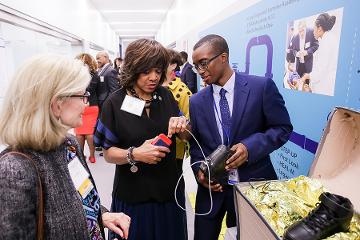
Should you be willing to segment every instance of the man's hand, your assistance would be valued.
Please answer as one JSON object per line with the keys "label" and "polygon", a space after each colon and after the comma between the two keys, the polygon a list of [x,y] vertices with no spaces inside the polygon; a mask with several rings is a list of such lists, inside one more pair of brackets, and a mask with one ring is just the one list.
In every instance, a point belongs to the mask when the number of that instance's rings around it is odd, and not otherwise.
{"label": "man's hand", "polygon": [[[208,178],[207,180],[204,174],[201,170],[199,170],[197,175],[198,181],[198,182],[206,188],[209,188],[209,183]],[[213,181],[210,181],[210,189],[215,192],[223,192],[222,186],[219,184],[213,184]]]}
{"label": "man's hand", "polygon": [[237,168],[246,162],[248,158],[248,153],[247,149],[245,145],[241,143],[240,143],[233,145],[231,148],[232,151],[236,151],[235,152],[226,162],[225,170],[235,169]]}

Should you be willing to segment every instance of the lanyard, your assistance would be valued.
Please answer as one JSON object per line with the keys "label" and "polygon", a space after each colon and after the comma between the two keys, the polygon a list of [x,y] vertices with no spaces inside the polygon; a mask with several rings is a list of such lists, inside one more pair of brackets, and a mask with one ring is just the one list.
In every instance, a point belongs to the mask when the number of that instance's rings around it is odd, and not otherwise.
{"label": "lanyard", "polygon": [[[215,99],[213,97],[213,103],[216,113],[216,115],[221,125],[223,133],[224,133],[228,141],[228,146],[230,143],[230,138],[229,140],[230,132],[230,128],[228,131],[226,130],[222,121],[219,114],[217,107],[215,103]],[[223,138],[223,142],[224,144],[224,140]]]}

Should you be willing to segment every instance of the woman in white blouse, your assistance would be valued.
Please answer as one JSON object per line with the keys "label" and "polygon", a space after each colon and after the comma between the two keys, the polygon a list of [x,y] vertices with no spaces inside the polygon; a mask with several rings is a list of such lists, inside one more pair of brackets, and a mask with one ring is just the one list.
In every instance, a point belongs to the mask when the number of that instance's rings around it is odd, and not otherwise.
{"label": "woman in white blouse", "polygon": [[314,31],[314,36],[319,42],[319,47],[316,53],[314,53],[314,60],[312,72],[304,75],[301,80],[306,84],[309,80],[309,85],[311,92],[321,94],[333,96],[334,94],[334,90],[336,74],[336,69],[338,49],[338,45],[336,37],[330,32],[329,32],[333,27],[336,21],[336,16],[331,16],[327,13],[321,13],[317,18],[315,22]]}

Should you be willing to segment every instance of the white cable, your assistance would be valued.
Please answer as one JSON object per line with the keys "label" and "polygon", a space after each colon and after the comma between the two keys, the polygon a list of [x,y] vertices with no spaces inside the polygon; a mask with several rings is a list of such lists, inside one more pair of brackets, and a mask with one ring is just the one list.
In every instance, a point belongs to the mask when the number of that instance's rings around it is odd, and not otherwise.
{"label": "white cable", "polygon": [[185,129],[193,138],[196,142],[199,147],[204,158],[205,160],[206,158],[206,157],[201,146],[196,138],[192,133],[190,133],[192,132],[187,129]]}
{"label": "white cable", "polygon": [[[190,168],[194,165],[198,163],[205,163],[208,171],[208,185],[210,200],[210,208],[208,212],[204,213],[196,213],[194,210],[194,214],[197,215],[202,216],[210,214],[212,210],[213,206],[213,202],[210,184],[211,184],[210,180],[211,178],[209,166],[207,161],[203,160],[204,161],[197,161],[191,164],[190,167]],[[179,204],[176,194],[179,183],[184,176],[184,173],[189,169],[185,169],[182,174],[179,178],[176,185],[174,192],[174,195],[176,203],[178,206],[180,208],[185,211],[187,210]],[[204,158],[205,160],[206,158],[206,157],[199,143],[195,137],[189,130],[185,129],[194,139],[199,147]],[[185,194],[186,193],[184,189],[184,196]]]}
{"label": "white cable", "polygon": [[[190,168],[195,164],[204,162],[206,164],[208,171],[209,176],[208,179],[209,188],[208,186],[210,198],[210,208],[208,212],[204,213],[198,213],[194,212],[195,215],[200,215],[198,216],[207,215],[212,211],[213,206],[213,202],[211,190],[210,185],[210,170],[207,162],[205,161],[196,161],[190,165]],[[180,205],[177,199],[177,198],[176,194],[179,183],[181,179],[182,177],[183,179],[184,173],[189,169],[185,169],[185,170],[181,176],[179,178],[175,188],[174,195],[176,203],[178,206],[180,208],[185,211],[186,211],[186,209]]]}

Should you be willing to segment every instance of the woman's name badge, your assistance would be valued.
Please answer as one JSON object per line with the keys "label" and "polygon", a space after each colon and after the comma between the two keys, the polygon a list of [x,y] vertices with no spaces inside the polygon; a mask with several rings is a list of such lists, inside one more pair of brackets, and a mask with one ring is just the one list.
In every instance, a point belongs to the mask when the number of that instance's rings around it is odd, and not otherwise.
{"label": "woman's name badge", "polygon": [[71,160],[69,164],[68,165],[69,172],[75,187],[78,191],[83,183],[88,179],[89,179],[89,174],[79,160],[77,156],[72,160]]}
{"label": "woman's name badge", "polygon": [[138,116],[141,116],[144,108],[145,106],[145,101],[139,99],[131,96],[126,95],[124,100],[120,109],[122,110]]}
{"label": "woman's name badge", "polygon": [[78,190],[78,192],[79,192],[83,199],[86,198],[86,197],[94,187],[90,179],[88,177],[81,185]]}

